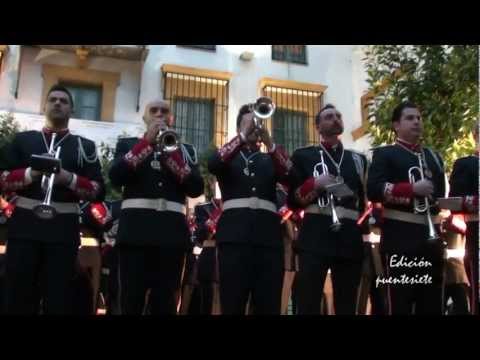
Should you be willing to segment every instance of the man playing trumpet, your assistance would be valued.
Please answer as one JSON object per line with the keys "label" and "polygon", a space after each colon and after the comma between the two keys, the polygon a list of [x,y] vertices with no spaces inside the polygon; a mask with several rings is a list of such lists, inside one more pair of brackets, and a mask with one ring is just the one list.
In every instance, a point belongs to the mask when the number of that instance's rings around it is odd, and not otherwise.
{"label": "man playing trumpet", "polygon": [[150,288],[149,305],[151,315],[166,314],[176,314],[176,309],[186,251],[190,248],[189,231],[186,219],[186,197],[199,197],[203,192],[204,184],[198,169],[196,151],[192,145],[180,143],[177,135],[171,131],[173,120],[168,101],[157,100],[149,103],[146,107],[143,118],[148,128],[143,138],[126,138],[118,140],[114,161],[109,175],[114,186],[123,187],[123,199],[116,244],[119,254],[121,309],[123,314],[141,314],[145,306],[146,293]]}
{"label": "man playing trumpet", "polygon": [[69,119],[74,107],[72,96],[66,88],[56,85],[48,91],[45,107],[46,123],[42,131],[30,131],[17,133],[11,144],[4,149],[5,166],[0,174],[0,187],[3,192],[16,192],[15,209],[9,221],[6,272],[6,311],[10,314],[38,314],[38,298],[36,294],[37,284],[40,284],[44,314],[67,314],[72,312],[72,283],[80,240],[79,233],[79,209],[78,204],[80,200],[102,201],[105,193],[101,169],[94,142],[79,136],[71,134],[68,128]]}
{"label": "man playing trumpet", "polygon": [[[366,182],[367,160],[364,155],[345,149],[339,137],[344,131],[342,115],[334,106],[329,104],[319,111],[315,119],[316,127],[321,139],[318,145],[297,149],[292,156],[292,168],[290,172],[290,182],[289,205],[293,208],[305,208],[305,214],[298,238],[299,269],[296,276],[296,290],[299,314],[320,314],[323,289],[328,270],[331,270],[334,298],[335,314],[354,315],[356,311],[357,290],[361,276],[363,252],[362,234],[368,234],[368,220],[361,227],[356,224],[361,212],[365,211],[366,201],[365,186]],[[335,187],[343,188],[343,194],[336,192]]]}
{"label": "man playing trumpet", "polygon": [[381,243],[381,250],[385,263],[385,278],[379,280],[379,285],[386,285],[389,301],[389,314],[442,314],[442,299],[443,261],[445,255],[443,242],[439,238],[439,207],[434,205],[434,199],[445,197],[445,176],[441,157],[420,143],[423,130],[421,114],[417,106],[409,102],[403,102],[394,109],[392,119],[393,127],[397,137],[395,144],[376,148],[374,152],[368,180],[368,196],[371,201],[384,203]]}
{"label": "man playing trumpet", "polygon": [[[267,98],[260,98],[254,106],[246,105],[241,107],[237,117],[237,131],[238,135],[211,156],[208,165],[209,171],[217,177],[222,195],[223,212],[218,223],[216,235],[218,248],[221,312],[227,315],[241,315],[246,313],[246,306],[250,295],[250,314],[280,314],[283,274],[283,245],[281,236],[280,217],[277,213],[276,198],[276,183],[286,179],[289,166],[288,157],[282,148],[274,144],[267,130],[259,122],[259,116],[271,117],[276,106]],[[262,141],[266,146],[268,153],[259,152]]]}

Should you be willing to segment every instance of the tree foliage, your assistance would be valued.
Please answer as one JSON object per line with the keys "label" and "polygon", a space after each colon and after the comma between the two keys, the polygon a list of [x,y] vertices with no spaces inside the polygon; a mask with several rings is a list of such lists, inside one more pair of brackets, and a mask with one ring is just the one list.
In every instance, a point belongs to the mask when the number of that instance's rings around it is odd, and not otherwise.
{"label": "tree foliage", "polygon": [[453,163],[457,158],[471,154],[475,146],[472,132],[478,118],[479,95],[478,90],[478,60],[479,50],[478,46],[448,45],[415,45],[411,46],[397,45],[374,45],[367,48],[365,61],[368,78],[369,89],[374,96],[370,103],[370,119],[368,131],[375,146],[391,143],[394,138],[391,121],[394,107],[402,101],[409,100],[420,106],[424,124],[423,142],[440,153],[445,161],[447,171],[451,170]]}

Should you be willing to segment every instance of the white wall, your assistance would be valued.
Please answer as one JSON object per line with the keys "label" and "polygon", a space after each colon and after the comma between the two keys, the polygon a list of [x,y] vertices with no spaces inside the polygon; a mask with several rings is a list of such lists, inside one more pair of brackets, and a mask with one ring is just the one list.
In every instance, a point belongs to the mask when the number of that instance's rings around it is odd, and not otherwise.
{"label": "white wall", "polygon": [[[233,73],[229,90],[229,138],[235,134],[235,120],[239,107],[243,104],[254,101],[259,94],[259,80],[264,77],[321,84],[327,86],[324,100],[336,105],[344,115],[345,123],[345,132],[343,139],[346,146],[360,150],[368,148],[368,139],[363,138],[353,144],[350,132],[361,125],[360,98],[365,88],[364,73],[360,63],[361,52],[357,46],[307,45],[307,65],[291,64],[271,60],[271,45],[217,45],[216,52],[180,47],[173,45],[149,45],[150,52],[143,71],[141,106],[140,113],[135,112],[139,79],[139,63],[135,62],[99,57],[92,58],[89,63],[89,69],[121,72],[121,79],[117,92],[114,123],[102,123],[79,120],[72,120],[71,125],[73,130],[91,138],[111,142],[123,131],[135,136],[140,132],[143,125],[141,118],[143,107],[152,99],[162,96],[160,67],[165,63],[230,72]],[[28,116],[21,117],[20,113],[39,115],[42,87],[41,66],[45,63],[72,66],[76,66],[76,55],[29,48],[24,49],[22,63],[22,71],[19,92],[19,99],[15,100],[11,89],[14,85],[16,73],[13,65],[17,48],[11,45],[8,69],[0,75],[0,110],[14,110],[25,125],[36,126],[43,122],[42,117]],[[254,53],[253,61],[245,62],[238,58],[243,51],[249,51]]]}

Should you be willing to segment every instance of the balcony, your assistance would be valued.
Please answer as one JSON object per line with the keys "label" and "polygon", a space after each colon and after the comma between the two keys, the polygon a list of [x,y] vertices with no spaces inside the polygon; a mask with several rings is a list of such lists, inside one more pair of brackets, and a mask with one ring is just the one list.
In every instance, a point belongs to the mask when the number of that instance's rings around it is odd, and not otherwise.
{"label": "balcony", "polygon": [[59,50],[67,52],[76,53],[78,57],[95,56],[100,56],[113,58],[134,61],[145,61],[149,51],[146,45],[32,45],[35,47],[53,50]]}

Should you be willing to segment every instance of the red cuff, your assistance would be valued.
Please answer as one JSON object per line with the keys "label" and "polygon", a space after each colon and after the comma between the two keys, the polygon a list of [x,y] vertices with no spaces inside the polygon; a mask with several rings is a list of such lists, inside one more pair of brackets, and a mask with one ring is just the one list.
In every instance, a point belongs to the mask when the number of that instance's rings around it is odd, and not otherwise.
{"label": "red cuff", "polygon": [[222,213],[222,209],[218,208],[211,213],[211,214],[209,218],[206,222],[205,224],[207,228],[207,229],[211,234],[215,234],[217,225],[219,220]]}
{"label": "red cuff", "polygon": [[149,142],[143,137],[124,157],[125,161],[129,164],[130,167],[135,168],[153,151],[153,149]]}
{"label": "red cuff", "polygon": [[282,177],[287,175],[292,165],[291,160],[290,162],[288,154],[286,151],[283,147],[276,145],[275,146],[275,150],[271,153],[270,154],[272,158],[277,176]]}
{"label": "red cuff", "polygon": [[81,199],[94,199],[98,193],[100,186],[97,182],[93,181],[91,181],[88,179],[84,177],[80,176],[77,175],[73,190],[77,196]]}
{"label": "red cuff", "polygon": [[3,213],[6,218],[10,218],[12,215],[15,209],[16,205],[13,203],[9,202],[6,200],[2,198],[0,198],[0,209]]}
{"label": "red cuff", "polygon": [[408,183],[409,182],[405,182],[403,183],[399,183],[395,184],[392,191],[392,195],[396,197],[406,197],[411,198],[414,196],[412,184]]}
{"label": "red cuff", "polygon": [[104,204],[102,203],[95,203],[91,205],[90,210],[91,213],[96,222],[101,225],[105,225],[109,219],[108,218],[108,210]]}
{"label": "red cuff", "polygon": [[235,137],[229,142],[219,149],[219,154],[222,162],[227,162],[233,158],[238,152],[240,149],[242,145],[242,141],[239,135]]}
{"label": "red cuff", "polygon": [[[390,183],[386,183],[384,187],[384,196],[385,202],[402,205],[409,205],[411,202],[412,197],[401,195],[397,195],[399,196],[394,195],[394,191],[401,194],[408,193],[408,190],[406,190],[406,186],[402,185],[405,183],[394,184]],[[400,186],[399,187],[396,191],[395,188],[396,186]]]}
{"label": "red cuff", "polygon": [[24,188],[26,184],[25,183],[25,177],[26,169],[18,169],[11,171],[4,171],[0,176],[0,187],[2,192],[10,192],[19,190]]}
{"label": "red cuff", "polygon": [[297,189],[296,194],[297,200],[304,204],[308,204],[309,203],[317,197],[317,194],[315,190],[315,181],[314,177],[309,177],[299,189]]}
{"label": "red cuff", "polygon": [[180,183],[183,183],[185,179],[191,173],[191,169],[185,161],[181,150],[178,149],[173,152],[166,154],[162,157],[164,165],[170,169],[170,170],[175,176]]}

